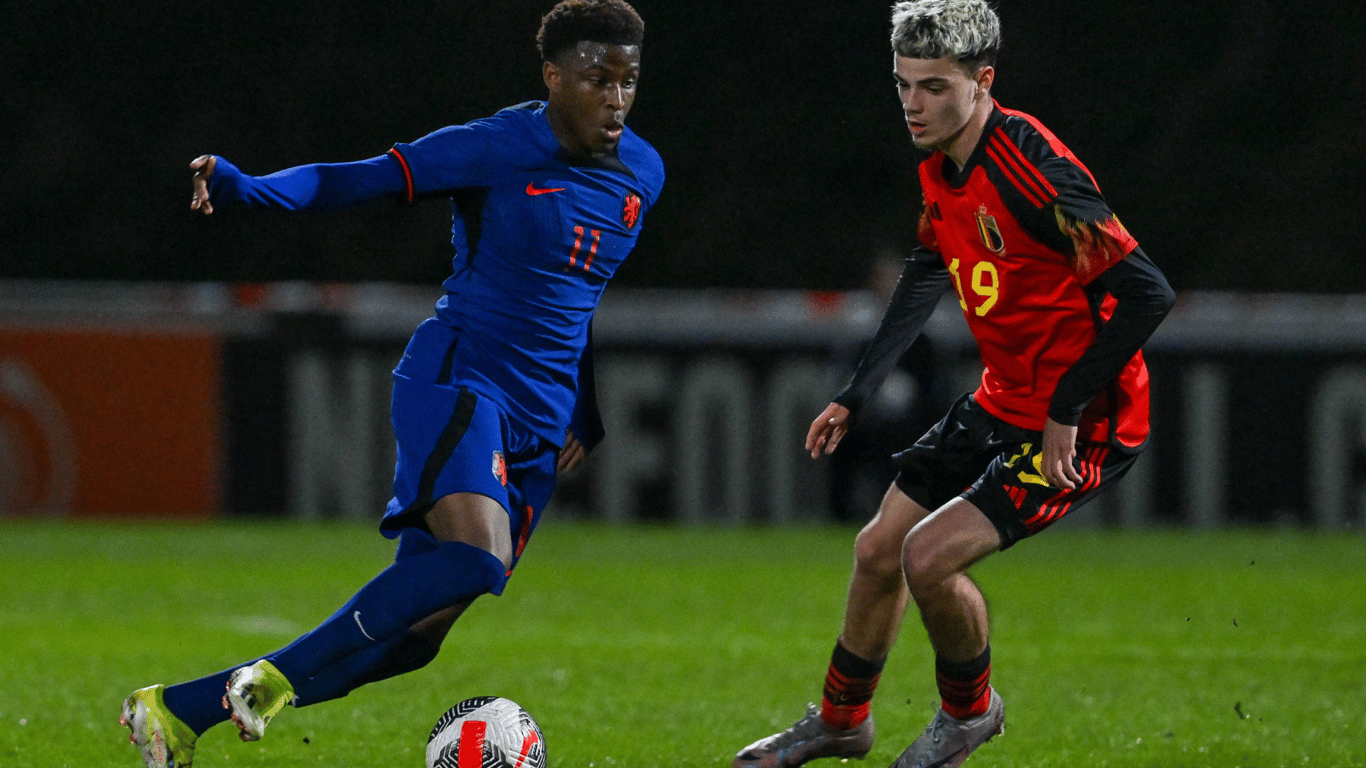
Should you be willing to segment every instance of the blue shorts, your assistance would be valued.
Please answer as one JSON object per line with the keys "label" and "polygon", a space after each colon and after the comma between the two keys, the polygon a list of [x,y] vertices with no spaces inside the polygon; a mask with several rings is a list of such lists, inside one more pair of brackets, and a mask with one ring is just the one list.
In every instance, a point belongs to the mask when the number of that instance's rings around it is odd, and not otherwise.
{"label": "blue shorts", "polygon": [[408,527],[429,534],[424,518],[436,501],[447,495],[464,492],[478,493],[498,501],[509,514],[515,565],[554,490],[558,447],[514,421],[493,401],[468,388],[451,385],[452,373],[460,363],[451,356],[459,331],[431,320],[419,327],[394,373],[391,415],[398,446],[393,493],[380,528],[391,539]]}

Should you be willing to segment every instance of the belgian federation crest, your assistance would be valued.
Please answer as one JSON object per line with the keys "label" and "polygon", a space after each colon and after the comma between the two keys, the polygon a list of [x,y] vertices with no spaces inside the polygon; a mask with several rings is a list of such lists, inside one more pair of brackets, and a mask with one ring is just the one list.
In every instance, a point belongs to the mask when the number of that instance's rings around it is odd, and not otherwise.
{"label": "belgian federation crest", "polygon": [[988,208],[984,205],[979,207],[976,216],[980,237],[985,247],[996,253],[1003,253],[1005,249],[1004,239],[994,217],[988,212]]}
{"label": "belgian federation crest", "polygon": [[503,487],[507,487],[508,483],[507,473],[505,459],[501,451],[494,451],[492,457],[492,471],[495,476]]}
{"label": "belgian federation crest", "polygon": [[642,203],[641,198],[635,194],[628,194],[623,201],[623,208],[621,216],[621,220],[627,229],[633,229],[639,219]]}

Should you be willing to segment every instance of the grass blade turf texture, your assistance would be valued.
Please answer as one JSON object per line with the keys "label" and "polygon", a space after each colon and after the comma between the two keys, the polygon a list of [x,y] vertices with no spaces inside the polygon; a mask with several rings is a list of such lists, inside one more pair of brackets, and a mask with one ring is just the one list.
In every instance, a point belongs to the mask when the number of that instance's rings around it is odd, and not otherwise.
{"label": "grass blade turf texture", "polygon": [[[445,708],[471,695],[503,695],[525,706],[544,728],[553,768],[675,768],[727,766],[736,749],[798,718],[807,701],[816,700],[841,618],[854,528],[738,529],[554,525],[538,532],[504,597],[480,599],[456,626],[437,660],[419,672],[359,689],[343,700],[282,713],[265,741],[243,745],[227,726],[212,730],[198,742],[196,768],[333,766],[420,768],[428,729]],[[1285,532],[1110,532],[1061,528],[988,560],[973,571],[992,604],[994,679],[1008,702],[1008,732],[973,756],[970,765],[1020,768],[1038,766],[1366,766],[1366,544],[1358,535]],[[392,558],[392,546],[367,526],[226,523],[185,527],[4,522],[0,528],[0,762],[12,768],[139,766],[139,758],[116,721],[120,700],[136,687],[201,675],[279,647],[326,616]],[[874,703],[880,737],[865,765],[886,765],[924,727],[936,706],[932,658],[917,620],[909,616]],[[294,564],[268,582],[238,586],[225,582],[223,563],[242,550]]]}

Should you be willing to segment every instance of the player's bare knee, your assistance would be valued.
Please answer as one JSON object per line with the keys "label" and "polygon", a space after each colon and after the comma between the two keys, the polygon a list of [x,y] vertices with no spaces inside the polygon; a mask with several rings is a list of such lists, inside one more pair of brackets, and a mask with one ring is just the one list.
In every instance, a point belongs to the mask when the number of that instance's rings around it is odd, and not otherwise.
{"label": "player's bare knee", "polygon": [[919,603],[930,597],[938,590],[942,589],[946,580],[954,573],[954,569],[944,562],[939,551],[934,547],[913,536],[907,538],[901,552],[901,565],[907,585],[913,598]]}
{"label": "player's bare knee", "polygon": [[856,567],[861,574],[879,580],[895,581],[902,578],[901,545],[904,534],[898,536],[896,531],[890,531],[876,525],[876,520],[862,530],[856,538],[854,549]]}
{"label": "player's bare knee", "polygon": [[458,541],[477,547],[499,558],[507,568],[511,566],[513,555],[509,519],[503,507],[493,499],[478,493],[457,493],[443,497],[437,501],[424,519],[437,541]]}
{"label": "player's bare knee", "polygon": [[856,567],[861,575],[900,583],[902,579],[902,558],[903,544],[910,530],[929,513],[907,497],[894,483],[884,497],[877,515],[859,533],[855,542]]}

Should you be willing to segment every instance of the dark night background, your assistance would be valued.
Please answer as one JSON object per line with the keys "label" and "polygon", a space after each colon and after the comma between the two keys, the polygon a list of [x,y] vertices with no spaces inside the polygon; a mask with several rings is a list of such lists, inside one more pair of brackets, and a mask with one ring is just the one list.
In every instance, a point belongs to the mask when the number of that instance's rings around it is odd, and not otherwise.
{"label": "dark night background", "polygon": [[[18,2],[0,9],[0,277],[159,280],[389,280],[436,284],[449,270],[448,208],[436,202],[406,209],[384,204],[312,217],[222,212],[207,219],[189,213],[189,161],[200,153],[218,153],[257,175],[296,164],[364,159],[439,128],[544,95],[532,38],[551,1],[187,3]],[[1356,233],[1366,186],[1366,107],[1361,80],[1366,71],[1360,7],[1351,2],[1211,4],[1077,0],[1000,1],[1005,37],[994,94],[1004,104],[1039,116],[1090,167],[1115,210],[1179,290],[1366,292]],[[618,282],[638,286],[852,289],[862,284],[872,252],[911,237],[918,208],[915,161],[892,86],[888,4],[802,0],[719,3],[639,0],[647,26],[641,87],[629,124],[664,156],[669,182]]]}

